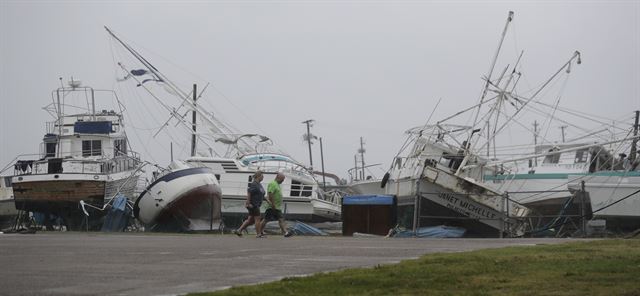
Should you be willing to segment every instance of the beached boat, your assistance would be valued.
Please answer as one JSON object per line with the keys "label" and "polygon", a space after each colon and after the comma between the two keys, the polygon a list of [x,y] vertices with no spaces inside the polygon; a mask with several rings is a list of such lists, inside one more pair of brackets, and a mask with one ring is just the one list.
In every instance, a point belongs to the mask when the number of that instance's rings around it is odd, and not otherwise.
{"label": "beached boat", "polygon": [[[15,197],[15,205],[18,210],[41,213],[48,217],[52,215],[61,219],[68,230],[95,229],[100,227],[101,212],[91,208],[86,210],[92,214],[87,218],[81,206],[81,201],[99,208],[119,193],[131,200],[135,197],[139,174],[137,168],[140,163],[138,155],[129,149],[129,144],[124,128],[122,110],[117,111],[98,108],[96,100],[105,105],[114,101],[119,102],[114,92],[106,90],[96,90],[90,87],[82,86],[79,81],[71,81],[68,87],[61,87],[52,92],[54,103],[44,108],[55,117],[55,121],[48,122],[39,157],[35,159],[20,159],[14,164],[13,190]],[[117,108],[123,107],[118,103]]]}
{"label": "beached boat", "polygon": [[[415,137],[413,147],[406,156],[400,158],[382,181],[386,194],[398,196],[398,219],[401,226],[410,229],[416,229],[427,226],[449,225],[466,228],[466,236],[483,237],[514,236],[524,235],[528,226],[525,219],[529,212],[529,209],[506,198],[501,192],[495,191],[485,186],[479,180],[485,168],[479,167],[459,171],[460,164],[466,156],[472,158],[466,162],[470,165],[480,163],[480,159],[468,152],[462,153],[437,138],[428,137],[429,133],[425,128],[409,133]],[[442,130],[443,125],[439,125],[436,129]],[[451,158],[460,155],[459,159]]]}
{"label": "beached boat", "polygon": [[230,217],[246,217],[246,210],[244,206],[247,192],[247,186],[251,176],[259,169],[264,173],[263,183],[266,184],[274,179],[277,173],[281,172],[285,175],[285,179],[281,186],[283,197],[283,212],[287,219],[316,222],[331,221],[339,221],[341,209],[339,200],[335,197],[324,193],[310,172],[302,165],[285,155],[270,153],[263,154],[251,154],[236,158],[191,157],[186,162],[195,167],[209,167],[219,179],[223,194],[223,215]]}
{"label": "beached boat", "polygon": [[211,170],[207,168],[192,168],[181,162],[173,162],[165,172],[157,177],[138,197],[133,208],[134,216],[145,225],[145,230],[152,231],[216,231],[221,229],[221,191],[217,179]]}
{"label": "beached boat", "polygon": [[640,228],[640,171],[611,171],[609,172],[601,172],[589,175],[570,175],[572,180],[568,186],[570,192],[579,192],[583,190],[586,192],[586,196],[590,203],[593,219],[601,219],[606,220],[606,225],[607,229],[624,231],[633,231]]}
{"label": "beached boat", "polygon": [[[274,149],[272,140],[263,135],[242,133],[215,116],[201,104],[196,104],[198,96],[195,86],[190,95],[183,91],[145,58],[115,35],[112,31],[106,28],[107,31],[122,48],[136,59],[137,66],[145,69],[130,69],[122,62],[118,63],[128,80],[135,81],[138,87],[150,82],[162,85],[164,90],[170,89],[169,93],[173,99],[177,99],[180,105],[176,107],[170,107],[166,110],[171,114],[170,120],[178,121],[177,125],[184,127],[191,137],[191,156],[182,159],[190,166],[195,168],[208,167],[219,181],[222,193],[222,211],[227,226],[240,223],[246,214],[244,203],[250,178],[258,169],[265,173],[265,182],[271,181],[279,171],[287,177],[282,185],[284,206],[283,211],[287,219],[297,219],[305,221],[340,221],[340,198],[330,194],[324,194],[312,172],[284,152]],[[176,112],[182,108],[189,110],[193,113],[191,122],[185,120],[185,116]],[[160,96],[153,94],[149,87],[144,87],[163,107],[170,104],[160,100]],[[206,150],[199,152],[198,147],[206,146]]]}
{"label": "beached boat", "polygon": [[[429,124],[430,116],[426,125],[409,130],[407,143],[413,143],[413,148],[404,155],[399,153],[382,182],[386,194],[398,196],[399,220],[404,227],[416,229],[424,226],[449,225],[465,227],[467,236],[493,236],[502,235],[519,236],[527,233],[532,228],[527,222],[531,209],[511,198],[511,192],[486,184],[485,176],[499,175],[505,163],[513,163],[505,160],[482,156],[480,152],[495,147],[497,138],[508,124],[514,123],[523,109],[537,103],[537,96],[553,81],[564,74],[569,74],[572,65],[581,63],[580,53],[576,51],[553,75],[536,89],[530,91],[531,97],[521,96],[516,88],[522,74],[518,69],[522,53],[514,64],[507,65],[499,74],[493,74],[508,27],[514,15],[510,12],[488,74],[484,76],[484,86],[477,104],[440,120],[433,124]],[[557,153],[545,151],[542,155],[529,154],[521,159],[543,157]],[[357,189],[370,187],[366,182],[363,186],[353,186]]]}

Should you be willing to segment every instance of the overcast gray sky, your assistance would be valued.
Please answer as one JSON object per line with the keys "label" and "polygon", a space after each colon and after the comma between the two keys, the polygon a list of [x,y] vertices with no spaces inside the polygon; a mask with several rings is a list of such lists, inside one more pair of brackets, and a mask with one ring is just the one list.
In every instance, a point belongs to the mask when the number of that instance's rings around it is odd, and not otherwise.
{"label": "overcast gray sky", "polygon": [[[4,166],[19,154],[38,153],[49,115],[40,108],[51,102],[50,92],[59,86],[58,77],[79,79],[93,87],[123,90],[115,80],[117,71],[114,44],[103,29],[105,24],[142,52],[162,71],[186,89],[194,82],[203,85],[209,82],[216,88],[206,91],[204,100],[216,107],[216,114],[247,133],[256,132],[268,135],[297,160],[308,164],[307,145],[301,140],[306,127],[300,122],[309,119],[317,120],[312,132],[323,138],[327,170],[346,177],[346,170],[351,167],[360,137],[364,137],[367,163],[383,163],[386,168],[404,140],[403,132],[411,127],[424,124],[438,100],[442,99],[433,119],[442,118],[476,102],[509,10],[513,10],[515,15],[505,42],[499,68],[514,62],[518,52],[525,50],[521,68],[527,77],[525,83],[535,86],[548,77],[578,49],[582,54],[583,64],[574,69],[561,94],[563,106],[611,118],[631,117],[631,111],[640,109],[640,1],[235,1],[0,1],[0,166]],[[166,166],[168,145],[140,140],[150,131],[132,125],[128,133],[135,149],[146,159]],[[138,109],[154,103],[126,93],[118,93],[129,110],[139,110],[127,116],[147,117]],[[319,169],[319,149],[314,145],[314,164]],[[551,127],[549,133],[560,134],[559,128]],[[168,114],[157,114],[156,118],[166,118]]]}

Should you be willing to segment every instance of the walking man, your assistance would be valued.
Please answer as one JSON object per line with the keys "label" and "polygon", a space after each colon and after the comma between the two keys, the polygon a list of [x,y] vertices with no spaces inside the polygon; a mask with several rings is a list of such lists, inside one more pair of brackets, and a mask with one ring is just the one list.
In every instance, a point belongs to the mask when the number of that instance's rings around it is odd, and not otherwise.
{"label": "walking man", "polygon": [[261,229],[263,229],[268,221],[273,221],[277,220],[282,233],[286,237],[290,237],[293,233],[287,231],[286,225],[282,211],[282,193],[281,189],[280,184],[284,181],[285,177],[283,173],[278,173],[276,177],[273,181],[268,184],[267,191],[268,196],[267,201],[268,207],[265,212],[265,216],[262,222]]}
{"label": "walking man", "polygon": [[234,234],[238,236],[242,236],[242,231],[252,224],[255,224],[257,238],[263,238],[262,229],[263,223],[261,223],[261,219],[260,208],[265,195],[264,189],[261,183],[264,177],[262,171],[258,171],[254,173],[252,182],[249,185],[247,191],[247,198],[245,204],[249,214],[248,218],[246,219],[238,229],[234,230]]}

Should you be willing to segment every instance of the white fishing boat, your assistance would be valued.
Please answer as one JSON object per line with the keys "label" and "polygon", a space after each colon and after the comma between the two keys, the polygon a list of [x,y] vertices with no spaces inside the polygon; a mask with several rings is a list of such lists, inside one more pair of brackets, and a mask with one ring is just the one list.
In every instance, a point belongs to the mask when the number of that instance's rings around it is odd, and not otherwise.
{"label": "white fishing boat", "polygon": [[[109,33],[119,45],[135,58],[136,67],[144,67],[144,69],[129,69],[123,61],[118,63],[127,79],[134,80],[137,86],[142,86],[156,100],[166,108],[171,117],[167,122],[175,120],[179,126],[186,128],[191,137],[191,155],[182,159],[190,166],[195,168],[208,167],[218,180],[222,193],[222,213],[228,226],[240,221],[246,214],[244,203],[250,178],[258,169],[265,173],[265,182],[271,181],[279,171],[287,177],[282,185],[283,193],[283,211],[287,219],[297,219],[307,221],[340,221],[340,199],[334,195],[324,193],[311,172],[284,152],[274,149],[272,141],[264,135],[242,133],[215,116],[201,104],[195,104],[201,95],[197,94],[195,85],[190,95],[184,92],[138,52],[123,42],[111,31],[107,28]],[[150,81],[162,85],[164,90],[170,90],[164,93],[179,103],[176,108],[161,99],[161,95],[154,94],[145,84]],[[193,114],[191,123],[185,120],[186,113],[179,114],[180,109],[190,110]]]}
{"label": "white fishing boat", "polygon": [[335,196],[325,195],[312,175],[306,168],[289,157],[281,154],[266,153],[260,154],[247,155],[237,158],[192,157],[186,161],[196,167],[209,167],[219,179],[223,194],[223,214],[227,216],[244,217],[246,213],[245,205],[248,184],[252,175],[258,170],[263,171],[264,175],[263,183],[267,184],[273,180],[278,172],[283,173],[286,177],[281,186],[283,197],[283,211],[287,219],[318,222],[325,221],[340,221],[340,202]]}
{"label": "white fishing boat", "polygon": [[608,229],[625,231],[633,231],[640,228],[640,171],[611,171],[609,172],[601,172],[589,175],[571,175],[572,180],[568,186],[569,190],[573,192],[579,192],[584,189],[587,198],[590,202],[593,219],[602,219],[606,221],[606,226]]}
{"label": "white fishing boat", "polygon": [[527,166],[527,161],[521,162],[525,165],[507,168],[503,166],[499,172],[494,170],[482,177],[486,185],[497,190],[508,192],[510,197],[518,202],[536,207],[548,206],[551,211],[556,211],[558,206],[564,203],[572,194],[567,187],[578,175],[586,175],[596,172],[610,170],[613,157],[609,151],[600,145],[591,143],[579,143],[565,144],[547,144],[535,146],[535,155],[543,155],[548,152],[558,152],[541,157],[532,159]]}
{"label": "white fishing boat", "polygon": [[[109,90],[97,90],[72,80],[67,87],[60,87],[52,92],[53,103],[44,108],[56,119],[47,123],[47,129],[41,145],[39,159],[19,159],[14,166],[13,188],[16,208],[23,211],[44,213],[48,218],[51,214],[61,219],[68,230],[95,229],[100,227],[101,212],[88,209],[91,214],[87,219],[79,202],[87,203],[99,208],[119,193],[131,200],[135,197],[139,174],[137,168],[140,162],[136,153],[130,150],[124,127],[122,108],[115,93]],[[114,103],[117,111],[106,109],[98,109],[100,105],[104,107]]]}

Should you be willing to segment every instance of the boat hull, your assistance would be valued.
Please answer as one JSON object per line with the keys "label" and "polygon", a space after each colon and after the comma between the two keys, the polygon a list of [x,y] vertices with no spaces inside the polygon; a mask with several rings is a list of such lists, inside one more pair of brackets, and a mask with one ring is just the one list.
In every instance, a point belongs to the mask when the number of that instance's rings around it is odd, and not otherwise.
{"label": "boat hull", "polygon": [[419,209],[418,227],[444,225],[464,227],[467,231],[466,235],[472,237],[498,237],[504,235],[524,235],[525,225],[520,219],[527,215],[529,211],[527,208],[509,202],[497,193],[470,181],[447,172],[436,168],[427,167],[422,171],[421,178],[409,177],[398,179],[391,179],[385,187],[386,194],[398,196],[398,220],[404,227],[413,227],[414,209],[417,205]]}
{"label": "boat hull", "polygon": [[[102,211],[89,207],[82,208],[80,201],[98,208],[103,207],[106,200],[112,198],[117,192],[123,194],[126,198],[132,199],[139,175],[132,175],[128,170],[115,174],[51,174],[25,175],[13,177],[13,189],[16,209],[29,212],[40,213],[47,217],[53,215],[62,219],[62,223],[70,230],[99,230],[104,215]],[[52,229],[49,220],[45,218],[44,222],[48,229]],[[85,211],[89,214],[87,218]]]}
{"label": "boat hull", "polygon": [[[283,214],[285,215],[285,219],[289,220],[312,221],[314,217],[314,208],[312,202],[313,198],[299,197],[293,198],[283,197]],[[246,196],[232,195],[223,195],[222,200],[222,215],[225,217],[225,221],[229,220],[240,221],[248,215],[247,209],[245,208]],[[263,208],[260,212],[264,212]]]}
{"label": "boat hull", "polygon": [[640,176],[634,175],[630,176],[602,175],[583,176],[569,185],[570,190],[575,191],[581,190],[581,181],[585,181],[584,189],[590,201],[594,219],[603,219],[607,221],[607,228],[614,229],[619,229],[625,231],[631,231],[640,228],[640,193],[636,193],[640,188]]}
{"label": "boat hull", "polygon": [[[52,180],[38,180],[30,177],[37,177],[35,176],[26,176],[22,177],[14,178],[13,186],[16,209],[31,212],[38,212],[47,215],[54,215],[62,219],[68,230],[85,230],[88,228],[84,225],[87,221],[91,228],[96,228],[91,226],[97,223],[102,214],[89,208],[88,210],[90,214],[88,221],[84,214],[80,205],[80,200],[102,208],[104,201],[105,188],[106,182],[102,180],[71,179],[54,181]],[[45,219],[45,226],[51,227],[48,219]],[[46,178],[48,176],[37,176]]]}
{"label": "boat hull", "polygon": [[5,229],[10,227],[14,224],[17,214],[17,210],[15,206],[15,203],[13,199],[6,199],[4,200],[0,200],[0,230]]}
{"label": "boat hull", "polygon": [[218,230],[221,222],[221,191],[216,179],[209,169],[203,168],[189,168],[168,173],[157,180],[144,191],[136,201],[134,208],[134,216],[142,222],[149,231],[171,232],[178,231],[199,231]]}

